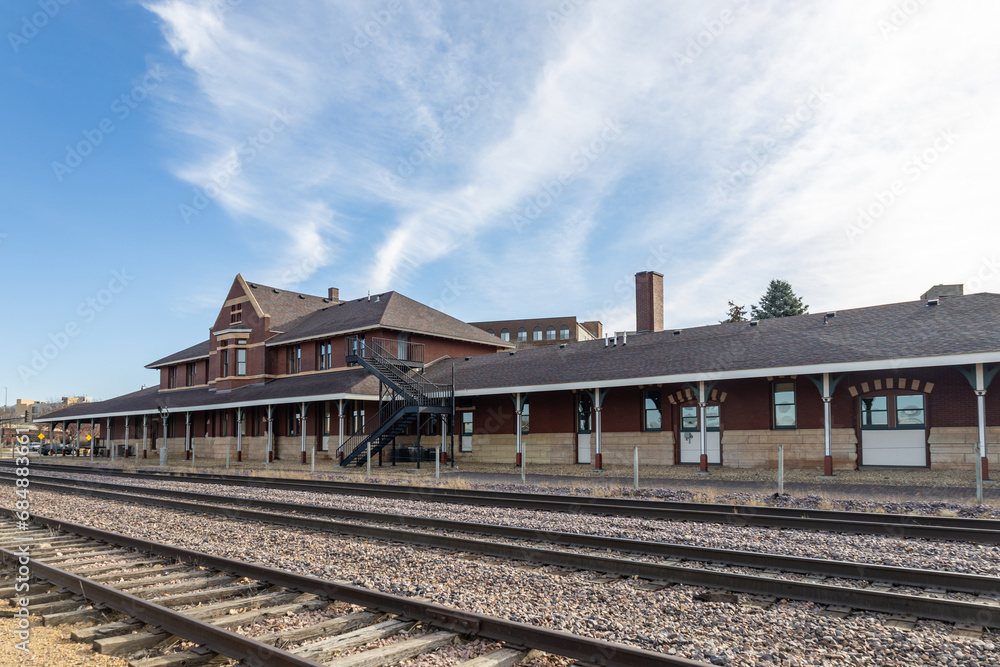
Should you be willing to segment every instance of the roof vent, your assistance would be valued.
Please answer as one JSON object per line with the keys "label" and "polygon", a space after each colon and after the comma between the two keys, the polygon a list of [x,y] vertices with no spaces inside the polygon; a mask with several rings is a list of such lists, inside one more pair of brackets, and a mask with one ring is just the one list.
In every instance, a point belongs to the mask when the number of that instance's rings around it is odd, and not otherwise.
{"label": "roof vent", "polygon": [[323,300],[324,303],[329,303],[331,299],[325,298]]}
{"label": "roof vent", "polygon": [[749,322],[749,326],[753,327],[757,327],[759,325],[759,321],[757,320],[753,320]]}
{"label": "roof vent", "polygon": [[828,312],[826,315],[827,318],[832,318],[836,317],[837,314],[836,311],[830,311],[832,312]]}
{"label": "roof vent", "polygon": [[676,336],[681,334],[681,330],[674,330],[672,334]]}
{"label": "roof vent", "polygon": [[566,343],[560,343],[559,346],[560,349],[562,349],[566,348]]}
{"label": "roof vent", "polygon": [[379,302],[380,300],[380,295],[375,295],[374,300],[375,302]]}
{"label": "roof vent", "polygon": [[936,299],[929,299],[926,303],[927,306],[935,306],[939,305],[939,299],[935,298]]}
{"label": "roof vent", "polygon": [[471,358],[470,356],[466,356],[464,359],[465,361],[469,361]]}
{"label": "roof vent", "polygon": [[272,292],[275,294],[280,294],[279,290],[272,288]]}
{"label": "roof vent", "polygon": [[251,288],[255,289],[259,286],[257,284],[253,283],[248,283],[248,284]]}
{"label": "roof vent", "polygon": [[509,352],[509,356],[513,356],[515,355],[515,351],[514,350],[510,350]]}
{"label": "roof vent", "polygon": [[304,300],[306,297],[304,295],[300,294],[299,293],[298,298]]}

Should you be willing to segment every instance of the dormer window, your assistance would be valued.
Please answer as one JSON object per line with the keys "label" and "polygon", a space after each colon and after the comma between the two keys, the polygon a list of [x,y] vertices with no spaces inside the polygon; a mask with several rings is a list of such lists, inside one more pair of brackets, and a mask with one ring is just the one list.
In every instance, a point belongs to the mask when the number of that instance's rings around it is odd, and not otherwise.
{"label": "dormer window", "polygon": [[242,303],[231,305],[230,311],[230,324],[241,323],[242,319]]}

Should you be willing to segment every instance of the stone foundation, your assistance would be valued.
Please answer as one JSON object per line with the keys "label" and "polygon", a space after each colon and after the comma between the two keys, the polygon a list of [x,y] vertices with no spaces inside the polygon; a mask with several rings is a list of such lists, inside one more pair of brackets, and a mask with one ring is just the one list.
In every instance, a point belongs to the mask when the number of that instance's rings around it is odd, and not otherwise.
{"label": "stone foundation", "polygon": [[[575,463],[575,434],[545,434],[528,434],[522,438],[527,465],[566,464]],[[472,452],[459,452],[458,442],[456,442],[456,460],[483,463],[507,464],[514,465],[516,450],[516,434],[495,434],[493,435],[474,435],[472,441]]]}
{"label": "stone foundation", "polygon": [[[929,439],[931,468],[940,470],[951,469],[964,469],[971,470],[975,457],[975,443],[978,439],[978,429],[974,427],[935,427],[930,430]],[[986,447],[992,478],[1000,474],[1000,427],[986,427]]]}
{"label": "stone foundation", "polygon": [[[656,465],[665,466],[674,464],[674,438],[672,430],[663,432],[646,432],[602,433],[602,459],[604,465],[634,465],[634,447],[639,446],[639,465]],[[596,434],[591,433],[591,462],[595,461],[596,449]]]}
{"label": "stone foundation", "polygon": [[[784,445],[784,464],[786,468],[823,468],[825,446],[823,429],[797,429],[793,430],[725,430],[722,436],[722,457],[724,466],[743,468],[778,468],[778,445]],[[857,469],[857,439],[854,429],[832,429],[832,440],[831,445],[834,469]]]}

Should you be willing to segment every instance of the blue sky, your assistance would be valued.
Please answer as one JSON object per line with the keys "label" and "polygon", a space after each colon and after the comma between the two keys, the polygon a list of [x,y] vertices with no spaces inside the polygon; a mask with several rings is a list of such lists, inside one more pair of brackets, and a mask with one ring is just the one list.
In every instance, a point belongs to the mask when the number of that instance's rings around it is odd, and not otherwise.
{"label": "blue sky", "polygon": [[814,311],[915,299],[934,283],[965,283],[967,291],[1000,291],[996,186],[1000,107],[999,5],[988,0],[950,2],[842,0],[835,3],[588,0],[479,2],[174,0],[36,1],[0,5],[2,48],[0,275],[7,293],[0,372],[10,400],[83,394],[105,399],[157,381],[142,365],[203,339],[234,276],[317,294],[337,285],[344,299],[394,289],[465,320],[574,315],[617,329],[634,328],[633,274],[647,268],[665,273],[667,327],[719,321],[730,299],[749,306],[775,277],[788,280]]}

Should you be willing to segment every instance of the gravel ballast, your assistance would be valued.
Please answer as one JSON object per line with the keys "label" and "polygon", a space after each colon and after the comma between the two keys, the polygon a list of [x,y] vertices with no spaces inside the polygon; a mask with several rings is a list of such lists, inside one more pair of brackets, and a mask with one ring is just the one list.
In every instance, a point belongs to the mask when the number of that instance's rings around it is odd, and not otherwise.
{"label": "gravel ballast", "polygon": [[[700,589],[677,585],[659,591],[647,590],[636,580],[603,581],[588,574],[576,575],[545,568],[525,569],[488,558],[469,560],[453,554],[209,516],[178,512],[35,490],[32,495],[34,511],[134,536],[339,580],[396,594],[429,598],[443,604],[629,644],[717,664],[747,665],[878,664],[1000,665],[996,652],[997,634],[989,631],[981,639],[952,637],[950,625],[922,620],[909,632],[887,627],[884,614],[856,613],[842,619],[823,617],[812,603],[781,601],[765,609],[720,602],[695,602],[692,598]],[[561,530],[829,558],[994,574],[1000,571],[1000,553],[996,547],[867,536],[836,536],[795,531],[572,515],[352,497],[206,486],[169,482],[159,486],[315,503],[386,512],[415,514]]]}

